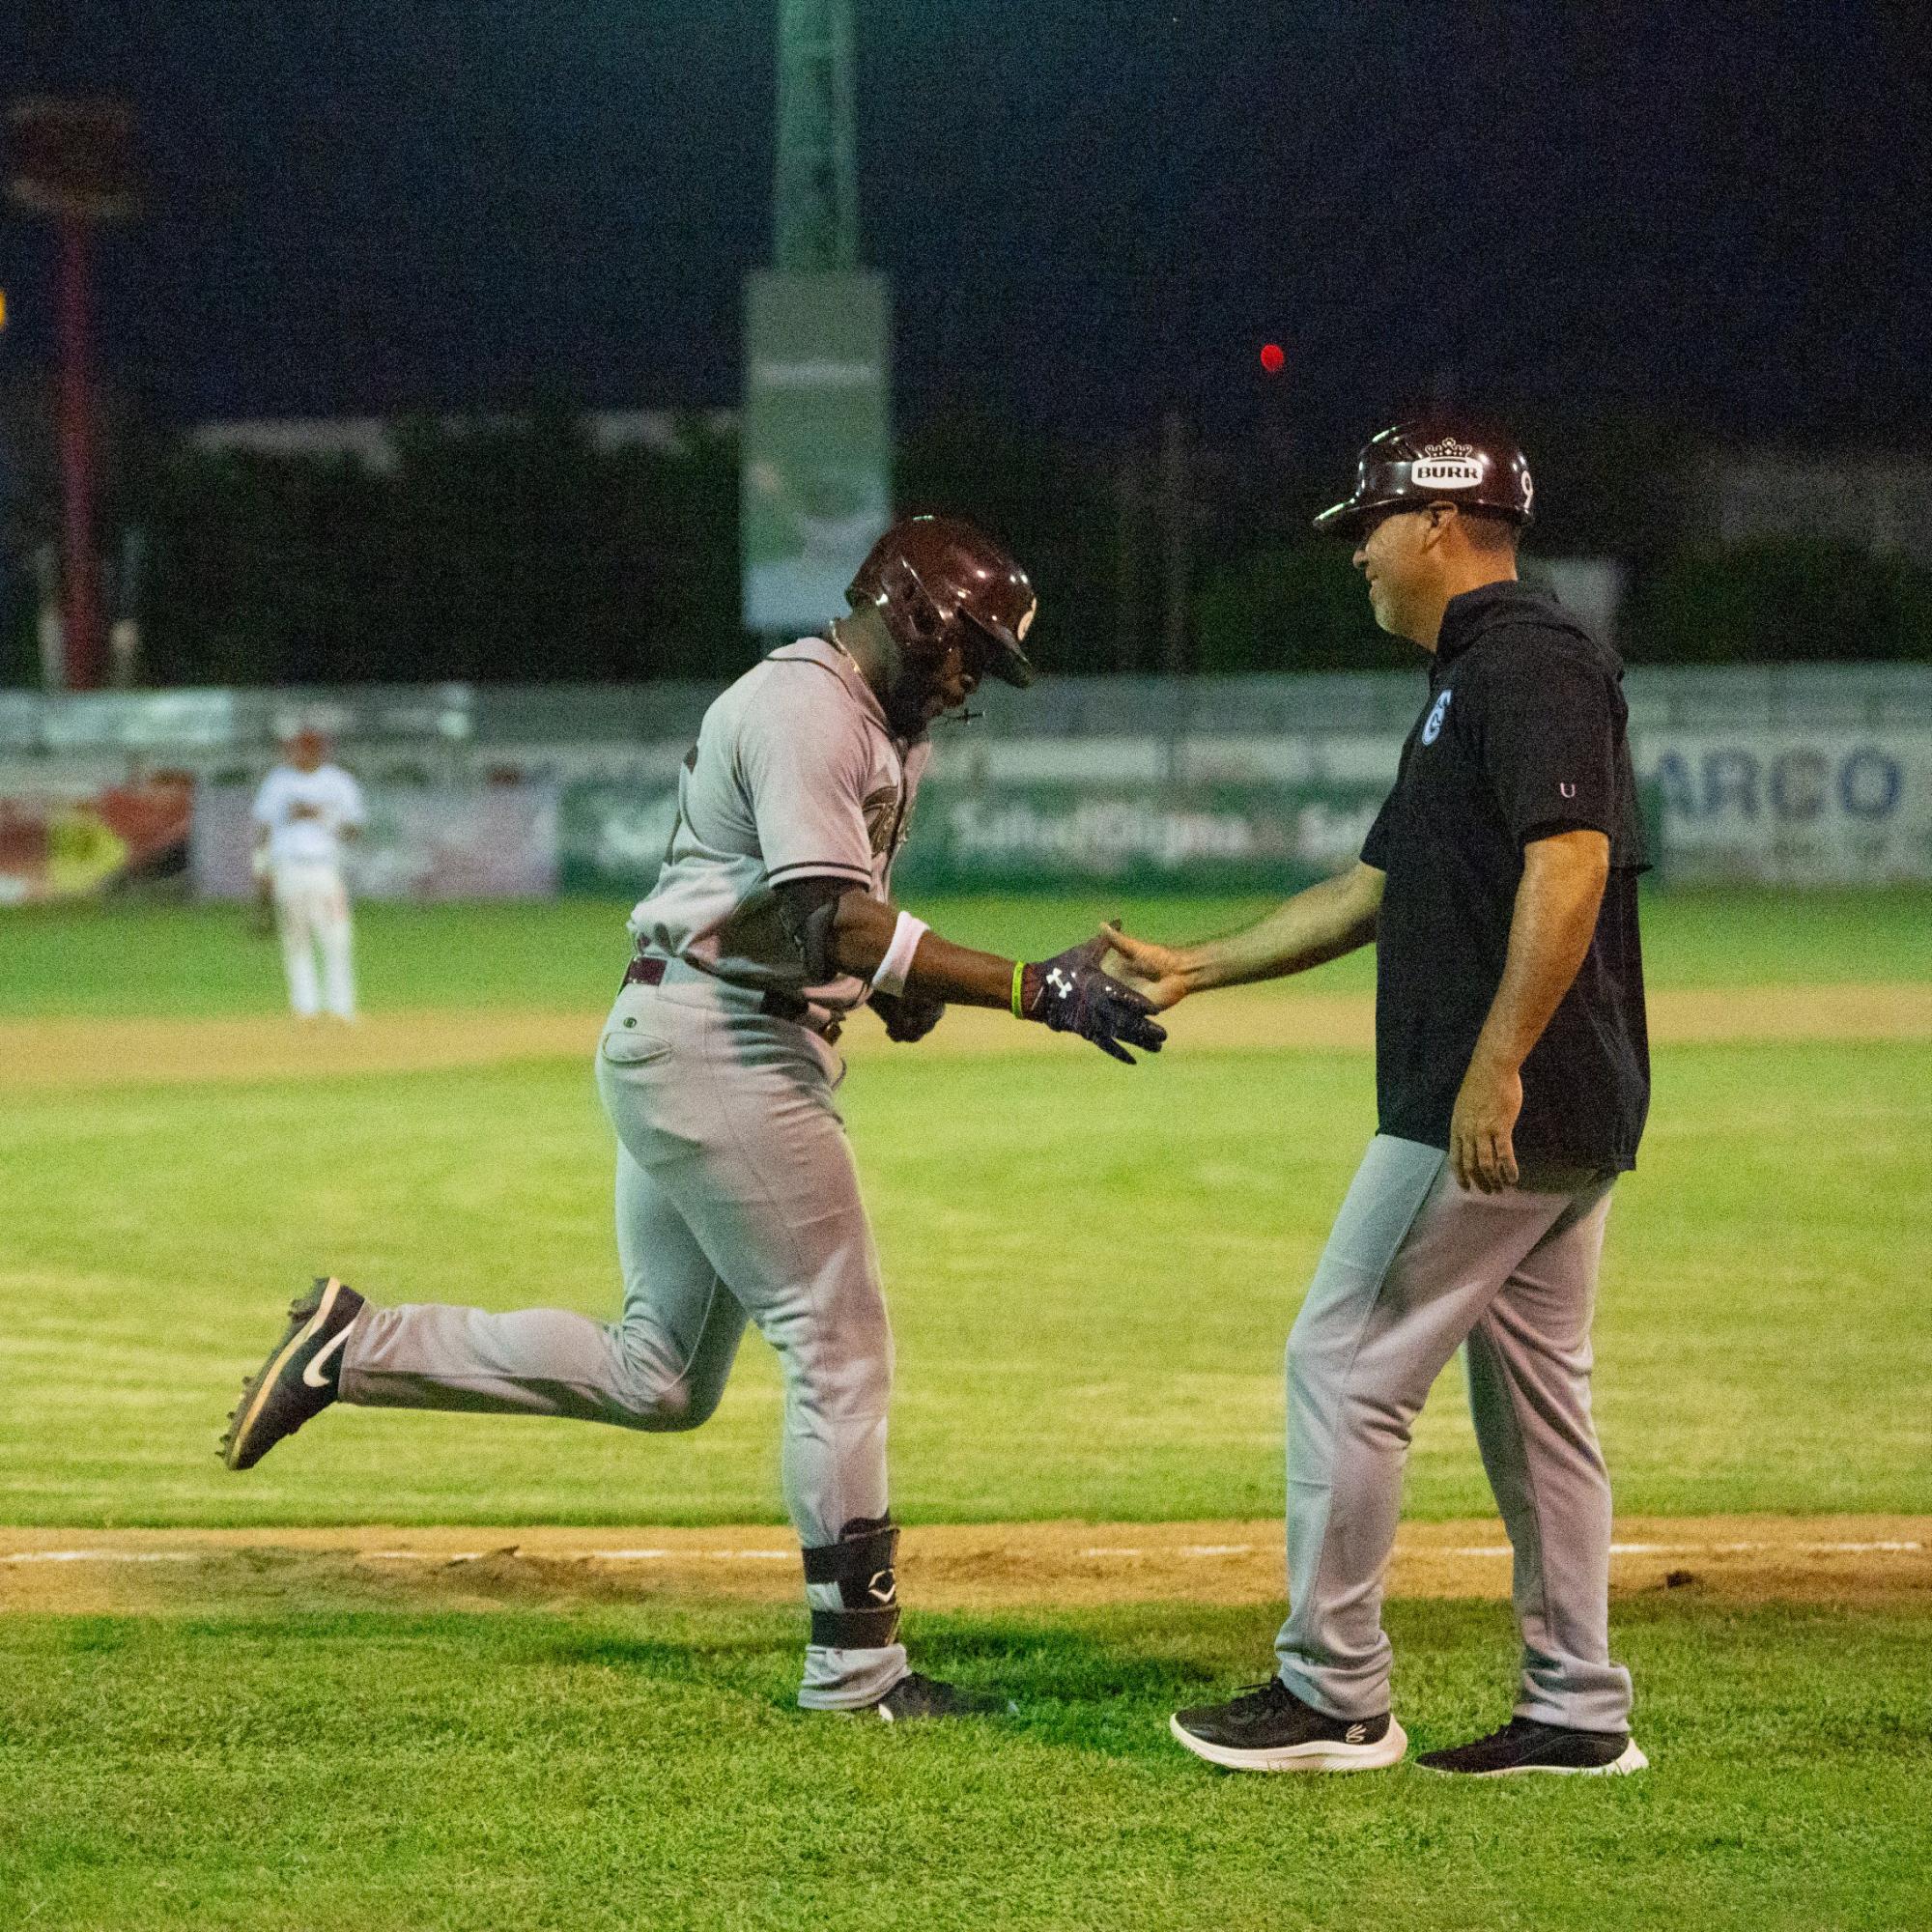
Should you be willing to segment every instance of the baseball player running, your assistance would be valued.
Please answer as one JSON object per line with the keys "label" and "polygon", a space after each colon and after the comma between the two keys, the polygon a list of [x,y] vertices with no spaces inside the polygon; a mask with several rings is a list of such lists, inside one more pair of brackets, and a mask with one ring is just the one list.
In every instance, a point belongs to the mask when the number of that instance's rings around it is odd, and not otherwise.
{"label": "baseball player running", "polygon": [[716,1409],[748,1320],[779,1352],[785,1383],[782,1487],[802,1546],[810,1626],[799,1704],[812,1710],[866,1711],[887,1720],[959,1715],[981,1706],[951,1686],[911,1672],[901,1642],[885,1447],[893,1350],[876,1255],[834,1091],[844,1069],[835,1047],[845,1015],[869,1001],[896,1041],[923,1037],[951,1002],[995,1008],[1085,1037],[1121,1061],[1163,1043],[1150,1002],[1098,970],[1099,941],[1032,965],[956,947],[892,903],[889,885],[937,717],[962,705],[988,674],[1024,687],[1034,675],[1023,644],[1037,604],[1026,575],[1004,551],[964,521],[924,517],[900,522],[875,547],[849,589],[850,615],[768,656],[711,705],[681,775],[678,816],[656,886],[629,920],[636,950],[598,1045],[595,1077],[616,1135],[616,1218],[625,1304],[612,1325],[554,1309],[503,1315],[429,1304],[379,1308],[334,1278],[317,1282],[230,1419],[224,1460],[242,1470],[330,1403],[580,1417],[655,1432],[694,1429]]}
{"label": "baseball player running", "polygon": [[1607,1650],[1609,1489],[1590,1414],[1590,1327],[1599,1257],[1615,1177],[1633,1166],[1648,1104],[1648,1065],[1635,880],[1646,860],[1626,737],[1620,664],[1559,606],[1516,582],[1516,542],[1532,510],[1531,474],[1515,443],[1460,421],[1431,421],[1385,430],[1363,449],[1354,493],[1316,522],[1351,538],[1378,625],[1432,653],[1428,699],[1402,752],[1397,781],[1352,870],[1296,895],[1247,933],[1176,950],[1117,934],[1127,969],[1163,1009],[1190,992],[1292,974],[1376,942],[1378,1130],[1349,1191],[1288,1346],[1288,1545],[1291,1607],[1268,1682],[1223,1704],[1178,1713],[1172,1734],[1208,1762],[1247,1770],[1357,1770],[1398,1763],[1407,1743],[1389,1707],[1390,1653],[1379,1611],[1412,1422],[1436,1376],[1462,1345],[1480,1450],[1513,1546],[1523,1672],[1514,1717],[1493,1734],[1419,1759],[1431,1771],[1473,1775],[1636,1772],[1647,1760],[1630,1736],[1631,1679]]}
{"label": "baseball player running", "polygon": [[345,1023],[355,1018],[352,919],[341,867],[343,842],[358,838],[366,820],[362,793],[355,779],[327,758],[327,745],[319,731],[303,727],[285,741],[286,757],[266,776],[253,805],[256,878],[270,889],[293,1011],[306,1020],[323,1009]]}

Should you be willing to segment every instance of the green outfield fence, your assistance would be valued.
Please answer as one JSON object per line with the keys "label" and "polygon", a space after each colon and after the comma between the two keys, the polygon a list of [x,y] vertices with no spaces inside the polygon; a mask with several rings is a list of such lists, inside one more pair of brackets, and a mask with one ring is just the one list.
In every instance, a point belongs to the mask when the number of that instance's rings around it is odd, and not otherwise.
{"label": "green outfield fence", "polygon": [[[138,855],[146,875],[184,876],[213,896],[246,890],[235,867],[247,791],[272,760],[277,737],[298,722],[328,730],[396,834],[364,861],[363,890],[401,896],[642,891],[653,875],[671,823],[678,768],[717,685],[668,683],[611,687],[382,687],[0,696],[0,831],[15,870],[0,866],[0,900],[112,889],[128,875],[113,855],[167,816],[150,794],[185,787],[194,798],[192,838]],[[909,890],[1064,890],[1085,886],[1222,893],[1287,889],[1346,864],[1386,786],[1424,689],[1419,675],[1399,672],[1191,679],[1049,679],[1026,694],[996,687],[975,700],[979,723],[937,727],[932,772],[899,877]],[[1633,668],[1627,678],[1634,746],[1654,848],[1671,878],[1786,885],[1932,880],[1932,666],[1781,666],[1754,668]],[[506,870],[500,830],[516,819],[519,864]]]}

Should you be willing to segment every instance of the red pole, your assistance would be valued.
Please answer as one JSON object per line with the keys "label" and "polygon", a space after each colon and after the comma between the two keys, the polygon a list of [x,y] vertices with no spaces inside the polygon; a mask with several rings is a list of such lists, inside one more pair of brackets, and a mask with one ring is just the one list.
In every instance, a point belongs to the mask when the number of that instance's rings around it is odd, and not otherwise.
{"label": "red pole", "polygon": [[102,679],[101,628],[92,520],[92,402],[88,364],[86,223],[72,213],[60,219],[59,355],[60,358],[59,436],[63,483],[63,655],[67,688],[77,691],[99,688]]}

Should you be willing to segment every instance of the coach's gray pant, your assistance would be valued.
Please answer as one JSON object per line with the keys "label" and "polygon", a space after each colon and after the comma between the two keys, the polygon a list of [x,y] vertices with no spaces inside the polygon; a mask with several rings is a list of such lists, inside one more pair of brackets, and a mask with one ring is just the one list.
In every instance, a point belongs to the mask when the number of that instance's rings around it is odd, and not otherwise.
{"label": "coach's gray pant", "polygon": [[[782,1478],[787,1510],[806,1547],[833,1545],[851,1519],[887,1517],[886,1427],[894,1355],[876,1254],[833,1089],[841,1069],[836,1051],[808,1028],[721,1003],[707,986],[626,987],[606,1024],[596,1065],[599,1093],[617,1133],[616,1225],[626,1301],[615,1325],[554,1309],[500,1315],[433,1304],[369,1310],[344,1347],[341,1398],[361,1405],[572,1416],[657,1432],[695,1429],[716,1409],[749,1316],[780,1356],[786,1385]],[[800,1704],[831,1710],[872,1702],[906,1673],[905,1649],[896,1643],[865,1650],[809,1646]],[[838,1586],[810,1584],[814,1607],[840,1608]]]}
{"label": "coach's gray pant", "polygon": [[1288,1347],[1288,1560],[1291,1613],[1276,1641],[1282,1681],[1308,1703],[1339,1719],[1373,1718],[1389,1708],[1390,1645],[1380,1626],[1382,1584],[1398,1523],[1402,1479],[1413,1421],[1432,1384],[1459,1345],[1465,1347],[1471,1406],[1481,1454],[1514,1549],[1514,1599],[1524,1649],[1519,1715],[1555,1724],[1611,1732],[1627,1727],[1631,1679],[1608,1656],[1607,1597],[1611,1508],[1608,1481],[1590,1414],[1591,1325],[1598,1264],[1614,1177],[1524,1175],[1525,1186],[1491,1196],[1459,1188],[1440,1149],[1380,1135],[1372,1141],[1342,1208]]}

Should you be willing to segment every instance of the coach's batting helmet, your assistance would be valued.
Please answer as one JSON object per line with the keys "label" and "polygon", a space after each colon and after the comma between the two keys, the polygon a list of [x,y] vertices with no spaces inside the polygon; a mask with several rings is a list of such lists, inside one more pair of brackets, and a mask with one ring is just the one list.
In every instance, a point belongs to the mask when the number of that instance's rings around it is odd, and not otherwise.
{"label": "coach's batting helmet", "polygon": [[941,649],[958,639],[958,626],[968,626],[991,650],[984,665],[986,672],[1021,689],[1032,683],[1036,671],[1022,645],[1037,608],[1037,598],[1024,570],[1005,550],[965,519],[923,514],[898,522],[880,538],[860,567],[846,594],[853,610],[875,605],[900,644]]}
{"label": "coach's batting helmet", "polygon": [[1445,501],[1505,517],[1522,526],[1532,521],[1533,481],[1523,453],[1510,437],[1467,418],[1445,415],[1416,419],[1382,430],[1360,450],[1354,492],[1314,519],[1316,530],[1352,538],[1375,512]]}

